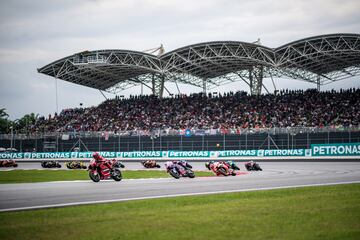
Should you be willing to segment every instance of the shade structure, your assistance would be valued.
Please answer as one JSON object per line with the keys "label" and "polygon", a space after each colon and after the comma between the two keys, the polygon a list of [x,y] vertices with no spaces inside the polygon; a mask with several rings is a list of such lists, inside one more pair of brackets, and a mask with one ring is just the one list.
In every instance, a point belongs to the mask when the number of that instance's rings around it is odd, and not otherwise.
{"label": "shade structure", "polygon": [[179,48],[159,56],[131,50],[101,50],[80,52],[53,62],[39,69],[38,72],[66,81],[81,85],[115,93],[128,88],[141,84],[150,88],[153,93],[161,97],[165,87],[165,82],[171,82],[188,84],[206,89],[211,89],[231,82],[242,81],[247,82],[252,94],[260,94],[263,86],[262,78],[283,77],[291,79],[298,79],[317,84],[318,86],[351,77],[359,75],[360,71],[360,35],[339,33],[311,37],[295,41],[276,48],[271,48],[257,44],[238,41],[219,41],[199,43]]}

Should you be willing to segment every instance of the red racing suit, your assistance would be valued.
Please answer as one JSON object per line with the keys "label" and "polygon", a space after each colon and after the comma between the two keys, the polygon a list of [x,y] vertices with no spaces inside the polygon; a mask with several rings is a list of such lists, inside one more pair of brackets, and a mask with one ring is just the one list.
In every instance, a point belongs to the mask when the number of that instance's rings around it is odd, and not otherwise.
{"label": "red racing suit", "polygon": [[96,166],[98,169],[102,169],[107,168],[112,169],[113,167],[113,165],[111,161],[99,155],[99,156],[94,157],[94,160],[96,164]]}
{"label": "red racing suit", "polygon": [[209,165],[210,169],[217,175],[215,176],[219,176],[223,174],[219,173],[218,168],[222,165],[227,168],[227,169],[230,173],[231,175],[232,171],[231,167],[227,163],[223,161],[218,161],[220,162],[215,162]]}

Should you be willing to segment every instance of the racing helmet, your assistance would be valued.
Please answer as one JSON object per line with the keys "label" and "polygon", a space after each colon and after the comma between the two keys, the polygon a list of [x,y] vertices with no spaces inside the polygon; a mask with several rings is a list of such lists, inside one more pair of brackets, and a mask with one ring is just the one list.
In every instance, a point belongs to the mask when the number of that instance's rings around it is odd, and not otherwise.
{"label": "racing helmet", "polygon": [[100,152],[95,152],[92,154],[93,158],[97,160],[101,158],[100,154],[98,153]]}
{"label": "racing helmet", "polygon": [[205,167],[209,169],[209,164],[210,166],[209,162],[206,162],[205,165]]}
{"label": "racing helmet", "polygon": [[206,169],[207,167],[210,171],[210,165],[214,163],[214,161],[210,161],[205,163]]}

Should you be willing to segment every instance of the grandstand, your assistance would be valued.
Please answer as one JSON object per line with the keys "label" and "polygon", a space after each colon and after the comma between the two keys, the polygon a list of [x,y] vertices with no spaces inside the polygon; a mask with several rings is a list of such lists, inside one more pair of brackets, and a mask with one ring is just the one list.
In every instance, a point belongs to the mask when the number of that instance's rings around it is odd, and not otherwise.
{"label": "grandstand", "polygon": [[[96,107],[86,108],[64,109],[60,114],[50,118],[41,117],[35,124],[25,129],[18,129],[19,134],[13,146],[19,149],[42,149],[42,151],[70,151],[76,147],[83,150],[125,151],[162,150],[225,150],[271,148],[287,149],[300,148],[309,148],[312,143],[337,143],[360,142],[360,89],[320,92],[315,89],[305,91],[301,90],[293,91],[283,90],[276,94],[265,94],[258,96],[249,95],[245,92],[228,93],[221,95],[202,94],[180,95],[161,99],[156,96],[136,96],[126,99],[108,99]],[[3,137],[0,141],[1,146],[10,146],[9,136]]]}
{"label": "grandstand", "polygon": [[281,91],[277,94],[266,94],[258,96],[249,95],[245,92],[231,92],[220,95],[205,94],[179,95],[173,97],[160,99],[156,96],[137,96],[127,99],[111,99],[107,100],[96,107],[64,110],[53,118],[48,119],[42,118],[34,125],[30,127],[30,132],[77,132],[81,131],[104,132],[111,132],[115,133],[127,131],[141,131],[144,136],[155,130],[173,131],[179,134],[186,129],[195,130],[219,130],[223,133],[232,132],[236,133],[245,129],[263,129],[297,127],[315,127],[319,128],[326,127],[338,128],[351,127],[360,127],[360,89],[350,89],[348,90],[320,92],[316,90]]}

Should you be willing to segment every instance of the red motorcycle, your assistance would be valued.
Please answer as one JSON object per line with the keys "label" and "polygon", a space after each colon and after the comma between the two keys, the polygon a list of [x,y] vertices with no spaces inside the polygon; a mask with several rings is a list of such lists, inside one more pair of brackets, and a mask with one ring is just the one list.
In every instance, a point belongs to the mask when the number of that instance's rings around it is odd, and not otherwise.
{"label": "red motorcycle", "polygon": [[88,168],[89,174],[90,179],[95,182],[99,182],[101,180],[109,179],[111,178],[116,181],[121,181],[122,179],[122,175],[120,169],[117,167],[121,167],[122,164],[115,160],[105,160],[96,162],[95,160],[92,160]]}
{"label": "red motorcycle", "polygon": [[217,176],[223,175],[224,176],[230,176],[230,175],[234,176],[236,175],[235,171],[231,168],[231,166],[226,163],[221,161],[222,162],[214,162],[212,161],[206,164],[205,164],[208,169],[213,171]]}
{"label": "red motorcycle", "polygon": [[0,167],[18,167],[18,164],[13,160],[1,160],[0,163]]}
{"label": "red motorcycle", "polygon": [[141,162],[144,167],[147,168],[158,168],[162,167],[158,164],[157,164],[155,160],[145,160],[147,161],[143,161]]}

